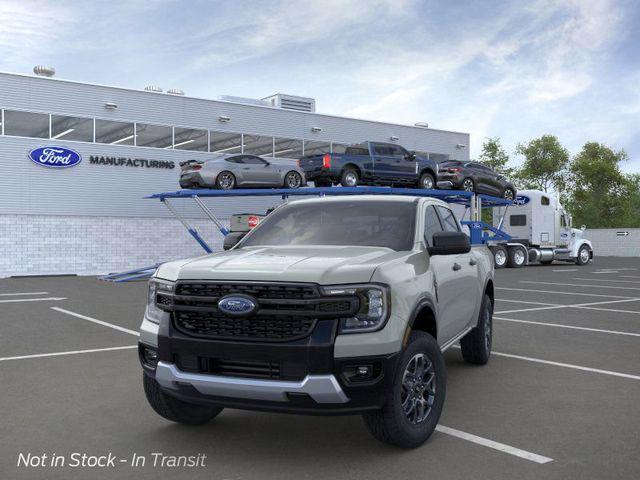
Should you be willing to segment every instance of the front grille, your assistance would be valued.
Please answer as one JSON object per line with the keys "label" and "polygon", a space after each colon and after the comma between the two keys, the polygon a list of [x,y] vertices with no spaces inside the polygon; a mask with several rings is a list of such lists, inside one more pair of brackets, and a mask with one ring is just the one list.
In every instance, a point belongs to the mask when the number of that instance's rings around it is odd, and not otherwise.
{"label": "front grille", "polygon": [[[354,316],[360,307],[358,296],[322,296],[320,288],[314,284],[238,283],[216,282],[178,282],[174,294],[159,292],[156,301],[159,307],[172,312],[175,328],[187,335],[222,339],[275,342],[296,340],[310,335],[318,320]],[[257,309],[248,316],[231,316],[217,309],[218,300],[225,296],[239,294],[251,297],[257,304]]]}
{"label": "front grille", "polygon": [[271,361],[244,361],[206,357],[185,354],[175,355],[175,362],[179,369],[186,372],[217,375],[235,377],[267,379],[281,379],[281,373],[280,363]]}
{"label": "front grille", "polygon": [[243,294],[250,295],[258,299],[309,299],[321,297],[317,287],[313,285],[289,285],[267,284],[245,284],[223,283],[179,283],[176,288],[176,295],[192,296],[219,297],[231,294]]}
{"label": "front grille", "polygon": [[223,339],[273,341],[290,341],[308,336],[312,331],[316,323],[315,319],[303,316],[283,315],[258,315],[250,317],[231,317],[205,312],[176,311],[174,315],[174,325],[181,332],[191,336],[212,337]]}

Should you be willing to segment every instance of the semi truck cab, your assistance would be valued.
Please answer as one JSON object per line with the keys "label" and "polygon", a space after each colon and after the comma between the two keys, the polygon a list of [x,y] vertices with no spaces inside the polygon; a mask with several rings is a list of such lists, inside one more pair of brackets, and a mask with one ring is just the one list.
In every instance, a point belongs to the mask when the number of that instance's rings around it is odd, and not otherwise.
{"label": "semi truck cab", "polygon": [[572,218],[554,195],[538,190],[523,190],[518,193],[513,205],[496,209],[493,219],[493,226],[502,230],[512,237],[509,242],[494,243],[490,247],[494,253],[495,267],[500,268],[505,266],[518,267],[531,263],[551,264],[554,260],[574,262],[582,266],[593,259],[593,249],[591,243],[582,237],[586,227],[572,228]]}

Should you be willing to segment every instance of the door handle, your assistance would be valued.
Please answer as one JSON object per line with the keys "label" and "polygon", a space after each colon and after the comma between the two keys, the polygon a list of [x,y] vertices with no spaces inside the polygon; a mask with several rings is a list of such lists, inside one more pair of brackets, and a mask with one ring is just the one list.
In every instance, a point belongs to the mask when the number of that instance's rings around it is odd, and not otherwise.
{"label": "door handle", "polygon": [[476,260],[472,258],[471,260],[470,258],[469,265],[474,266],[478,263],[477,262]]}
{"label": "door handle", "polygon": [[462,268],[460,264],[456,263],[455,262],[452,268],[455,271],[457,271],[461,269]]}

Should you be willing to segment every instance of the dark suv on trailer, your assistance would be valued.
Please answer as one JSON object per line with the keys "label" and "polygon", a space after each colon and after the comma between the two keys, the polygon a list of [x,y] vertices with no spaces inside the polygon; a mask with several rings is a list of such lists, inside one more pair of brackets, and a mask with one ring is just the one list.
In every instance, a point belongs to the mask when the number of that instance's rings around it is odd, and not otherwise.
{"label": "dark suv on trailer", "polygon": [[449,160],[439,163],[438,182],[438,188],[450,188],[502,197],[511,200],[515,199],[516,195],[516,188],[505,176],[496,172],[489,167],[477,162],[467,162],[455,160]]}

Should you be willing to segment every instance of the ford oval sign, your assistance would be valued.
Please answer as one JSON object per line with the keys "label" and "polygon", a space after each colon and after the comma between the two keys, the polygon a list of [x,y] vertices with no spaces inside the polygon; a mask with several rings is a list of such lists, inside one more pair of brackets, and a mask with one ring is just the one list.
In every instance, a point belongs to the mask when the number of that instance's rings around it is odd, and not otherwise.
{"label": "ford oval sign", "polygon": [[81,155],[75,151],[67,148],[61,147],[48,146],[46,147],[39,147],[31,150],[28,155],[29,159],[35,163],[42,166],[54,168],[67,168],[72,167],[78,164],[82,161]]}
{"label": "ford oval sign", "polygon": [[525,205],[530,202],[530,198],[528,196],[524,195],[517,195],[515,201],[514,199],[514,204],[519,206],[524,205]]}
{"label": "ford oval sign", "polygon": [[216,307],[222,312],[228,315],[237,316],[241,316],[248,315],[257,309],[257,303],[251,298],[247,296],[229,295],[220,299]]}

